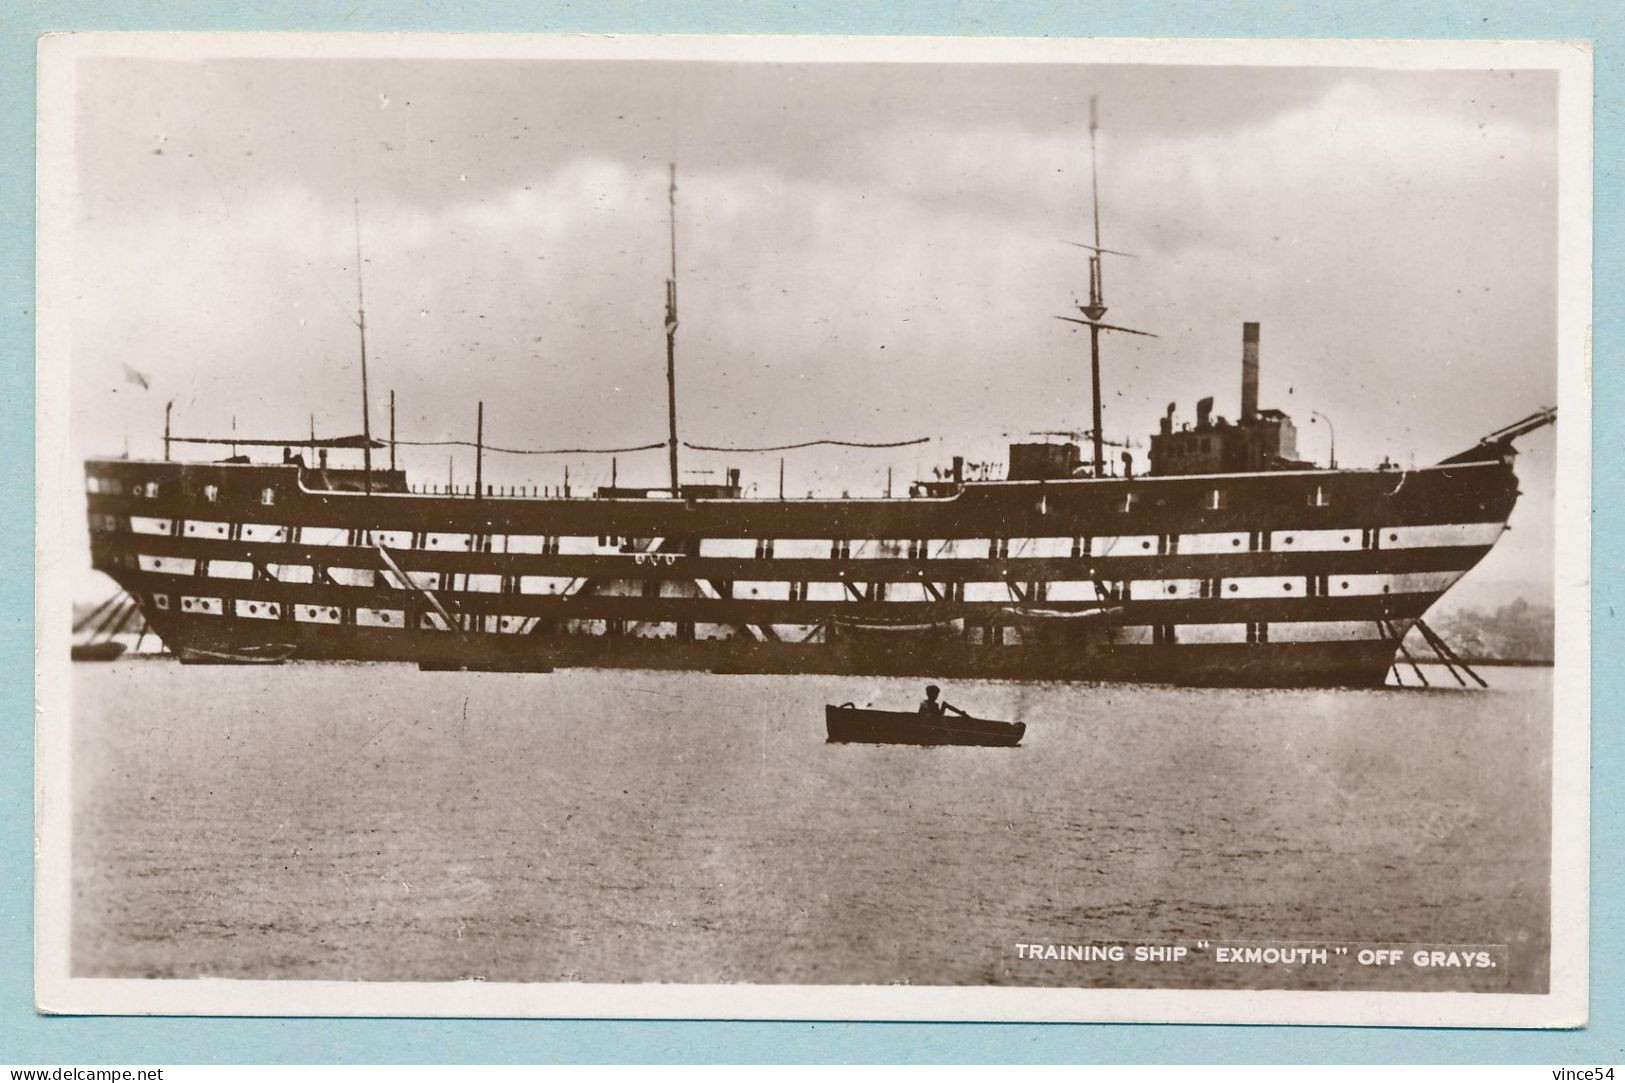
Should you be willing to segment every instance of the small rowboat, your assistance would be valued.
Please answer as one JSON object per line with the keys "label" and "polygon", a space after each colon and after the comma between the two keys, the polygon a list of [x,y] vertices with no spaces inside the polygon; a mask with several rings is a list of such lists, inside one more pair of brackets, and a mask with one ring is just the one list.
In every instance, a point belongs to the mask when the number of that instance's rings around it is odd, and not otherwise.
{"label": "small rowboat", "polygon": [[217,650],[193,647],[181,647],[178,652],[180,663],[188,665],[279,665],[288,661],[295,649],[294,644],[264,644],[246,647]]}
{"label": "small rowboat", "polygon": [[1003,607],[1002,613],[1027,623],[1070,622],[1102,621],[1111,619],[1122,613],[1122,607],[1105,607],[1095,606],[1079,609],[1068,609],[1027,606]]}
{"label": "small rowboat", "polygon": [[126,645],[110,639],[92,643],[76,644],[71,645],[71,660],[78,661],[106,662],[116,660],[125,653]]}
{"label": "small rowboat", "polygon": [[924,621],[909,618],[885,617],[854,617],[842,615],[834,618],[831,622],[837,634],[859,636],[871,633],[886,635],[948,636],[962,634],[964,629],[963,618],[949,618],[944,620]]}
{"label": "small rowboat", "polygon": [[905,744],[930,746],[951,745],[1013,747],[1019,744],[1025,732],[1025,724],[988,720],[951,714],[940,715],[861,709],[849,702],[840,706],[826,705],[827,742],[833,743]]}

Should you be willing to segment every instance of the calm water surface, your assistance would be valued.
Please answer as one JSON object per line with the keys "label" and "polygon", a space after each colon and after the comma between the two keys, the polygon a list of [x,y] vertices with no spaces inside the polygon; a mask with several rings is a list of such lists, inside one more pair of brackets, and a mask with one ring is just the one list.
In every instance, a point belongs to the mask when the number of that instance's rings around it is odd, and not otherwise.
{"label": "calm water surface", "polygon": [[822,705],[847,701],[910,709],[921,681],[569,670],[545,675],[426,673],[398,665],[196,668],[138,659],[76,667],[73,965],[78,975],[403,980],[1199,985],[1418,987],[1392,973],[1252,968],[1200,977],[1164,968],[1020,961],[1016,942],[1188,938],[1508,944],[1508,967],[1456,980],[1458,986],[1539,991],[1547,979],[1551,671],[1489,670],[1492,691],[1257,692],[965,682],[946,686],[947,698],[983,716],[1027,721],[1028,739],[1014,751],[825,745]]}

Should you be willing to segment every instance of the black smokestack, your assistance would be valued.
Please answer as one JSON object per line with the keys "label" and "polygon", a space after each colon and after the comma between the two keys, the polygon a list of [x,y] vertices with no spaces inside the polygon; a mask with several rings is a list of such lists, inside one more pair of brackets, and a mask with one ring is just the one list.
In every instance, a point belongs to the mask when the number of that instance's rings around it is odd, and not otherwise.
{"label": "black smokestack", "polygon": [[1241,422],[1250,423],[1256,420],[1258,405],[1259,355],[1259,323],[1245,321],[1243,329],[1243,351],[1241,405]]}

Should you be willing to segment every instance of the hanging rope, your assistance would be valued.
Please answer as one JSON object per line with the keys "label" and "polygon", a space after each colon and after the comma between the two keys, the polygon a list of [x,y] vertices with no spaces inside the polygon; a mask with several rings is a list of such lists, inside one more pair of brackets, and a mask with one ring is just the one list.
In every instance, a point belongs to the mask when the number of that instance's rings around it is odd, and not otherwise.
{"label": "hanging rope", "polygon": [[[341,450],[363,448],[365,438],[359,434],[353,436],[313,439],[306,437],[279,440],[235,437],[219,438],[180,436],[168,436],[168,442],[175,444],[193,444],[221,446],[311,448],[311,447]],[[372,445],[375,450],[387,448],[387,442],[374,438]]]}
{"label": "hanging rope", "polygon": [[730,447],[703,445],[684,441],[684,446],[692,450],[734,453],[755,453],[785,451],[820,446],[829,446],[859,448],[894,448],[918,445],[930,442],[931,437],[922,437],[914,439],[890,442],[870,442],[822,439],[784,445],[757,447]]}
{"label": "hanging rope", "polygon": [[[660,449],[668,446],[665,441],[634,446],[606,448],[513,448],[458,439],[432,440],[398,440],[392,442],[397,447],[461,447],[502,454],[536,456],[575,455],[606,455],[629,454]],[[824,446],[870,449],[886,449],[914,446],[931,442],[932,436],[899,441],[872,442],[831,439],[820,439],[782,445],[751,447],[706,445],[684,441],[683,446],[695,451],[732,453],[757,453],[778,452]],[[361,437],[287,440],[212,438],[175,436],[169,438],[172,443],[253,446],[312,447],[338,449],[361,446]],[[391,442],[374,438],[373,447],[380,450],[389,447]]]}
{"label": "hanging rope", "polygon": [[478,444],[473,441],[457,440],[421,441],[395,440],[395,445],[405,447],[453,447],[480,448],[488,452],[518,455],[603,455],[626,454],[659,449],[667,446],[665,442],[653,443],[639,446],[612,448],[575,448],[531,449],[511,448],[488,444]]}

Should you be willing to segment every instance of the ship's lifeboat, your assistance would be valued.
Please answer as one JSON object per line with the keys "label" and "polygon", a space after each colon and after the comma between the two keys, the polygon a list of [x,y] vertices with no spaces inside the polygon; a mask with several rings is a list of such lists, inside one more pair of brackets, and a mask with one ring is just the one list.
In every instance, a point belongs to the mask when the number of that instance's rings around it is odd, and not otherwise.
{"label": "ship's lifeboat", "polygon": [[960,618],[924,621],[909,617],[864,616],[860,617],[842,615],[832,619],[831,626],[838,634],[849,635],[948,637],[964,634],[964,620]]}
{"label": "ship's lifeboat", "polygon": [[76,661],[105,662],[117,660],[126,652],[126,645],[110,639],[92,643],[75,644],[71,645],[71,660]]}
{"label": "ship's lifeboat", "polygon": [[264,644],[253,646],[220,650],[192,647],[181,647],[178,652],[180,663],[190,665],[275,665],[287,662],[294,652],[294,644]]}
{"label": "ship's lifeboat", "polygon": [[1123,608],[1094,606],[1082,609],[1029,606],[1011,606],[1001,609],[1004,614],[1024,624],[1046,625],[1055,624],[1072,624],[1092,622],[1109,622],[1121,614]]}

